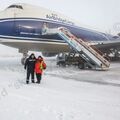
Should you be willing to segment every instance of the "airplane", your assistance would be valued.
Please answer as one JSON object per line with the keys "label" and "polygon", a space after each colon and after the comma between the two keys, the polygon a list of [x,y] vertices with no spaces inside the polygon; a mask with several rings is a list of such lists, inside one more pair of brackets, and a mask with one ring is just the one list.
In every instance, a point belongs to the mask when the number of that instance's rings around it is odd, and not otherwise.
{"label": "airplane", "polygon": [[18,49],[20,53],[23,53],[23,58],[24,60],[27,55],[28,51],[40,51],[42,52],[44,56],[53,56],[59,53],[65,52],[69,52],[71,50],[67,43],[59,36],[56,34],[51,35],[43,34],[42,33],[43,28],[45,25],[49,28],[53,28],[64,27],[66,28],[73,34],[78,38],[82,39],[87,42],[92,46],[95,46],[104,52],[108,52],[112,49],[116,50],[116,48],[119,52],[120,48],[120,40],[112,35],[111,34],[107,34],[93,30],[86,28],[82,27],[78,22],[59,13],[43,8],[27,4],[21,3],[17,3],[19,4],[13,4],[8,7],[4,10],[0,12],[0,44],[16,48]]}

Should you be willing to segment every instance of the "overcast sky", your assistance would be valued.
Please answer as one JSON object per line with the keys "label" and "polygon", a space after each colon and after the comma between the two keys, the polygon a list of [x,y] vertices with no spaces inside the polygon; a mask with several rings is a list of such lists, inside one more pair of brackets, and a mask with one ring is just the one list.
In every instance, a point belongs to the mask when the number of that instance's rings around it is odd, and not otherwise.
{"label": "overcast sky", "polygon": [[16,3],[27,3],[35,5],[40,6],[47,8],[51,10],[57,11],[72,18],[77,20],[78,21],[82,24],[88,26],[90,28],[104,32],[110,32],[115,34],[119,32],[120,32],[120,0],[0,0],[0,10],[2,10],[4,9],[11,4]]}

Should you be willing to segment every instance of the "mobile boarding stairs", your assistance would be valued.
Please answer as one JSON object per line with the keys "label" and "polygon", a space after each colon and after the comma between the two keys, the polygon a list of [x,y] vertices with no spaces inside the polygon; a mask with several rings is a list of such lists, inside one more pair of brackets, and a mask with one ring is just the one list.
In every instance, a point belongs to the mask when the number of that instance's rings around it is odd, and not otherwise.
{"label": "mobile boarding stairs", "polygon": [[101,70],[108,70],[110,65],[109,61],[101,55],[98,51],[94,49],[89,45],[81,39],[79,39],[75,36],[67,29],[63,27],[59,27],[61,28],[47,29],[46,32],[45,31],[44,35],[47,34],[58,34],[67,44],[68,42],[68,44],[75,52],[79,53],[79,54],[86,62],[92,69]]}

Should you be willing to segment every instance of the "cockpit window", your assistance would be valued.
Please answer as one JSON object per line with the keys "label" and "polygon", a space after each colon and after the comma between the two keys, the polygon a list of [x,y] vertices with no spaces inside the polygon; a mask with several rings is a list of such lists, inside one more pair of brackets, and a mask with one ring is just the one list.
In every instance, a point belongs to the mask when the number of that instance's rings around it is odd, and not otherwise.
{"label": "cockpit window", "polygon": [[15,8],[22,9],[24,8],[20,5],[12,5],[7,8]]}

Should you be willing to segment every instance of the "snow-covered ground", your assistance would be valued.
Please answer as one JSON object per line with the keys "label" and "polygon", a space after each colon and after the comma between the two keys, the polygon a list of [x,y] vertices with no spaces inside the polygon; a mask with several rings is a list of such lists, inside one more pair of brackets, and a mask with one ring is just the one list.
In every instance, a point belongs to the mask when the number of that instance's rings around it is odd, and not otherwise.
{"label": "snow-covered ground", "polygon": [[[17,53],[15,49],[5,47],[1,46],[0,50],[2,51],[3,49],[8,52],[0,53],[0,120],[58,120],[120,120],[120,63],[112,63],[109,71],[98,71],[80,70],[76,68],[72,67],[64,68],[60,68],[56,66],[55,58],[49,59],[45,59],[47,63],[47,69],[44,73],[41,85],[31,83],[28,85],[25,84],[26,76],[25,71],[20,63],[21,55]],[[11,54],[10,49],[12,52]]]}

